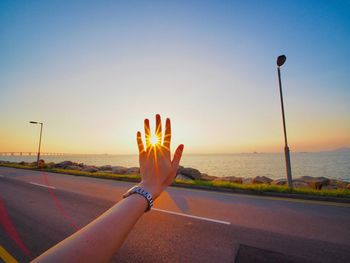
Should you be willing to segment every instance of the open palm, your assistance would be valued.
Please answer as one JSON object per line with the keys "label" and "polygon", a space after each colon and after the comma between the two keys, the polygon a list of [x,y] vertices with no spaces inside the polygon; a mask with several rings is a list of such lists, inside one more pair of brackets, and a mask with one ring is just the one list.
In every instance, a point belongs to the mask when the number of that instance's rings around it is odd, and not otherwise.
{"label": "open palm", "polygon": [[165,188],[170,185],[176,176],[177,171],[184,147],[182,144],[177,147],[173,159],[171,160],[170,144],[171,140],[171,123],[169,118],[166,119],[166,126],[163,140],[162,131],[161,118],[158,113],[156,116],[156,128],[155,135],[151,135],[149,120],[145,119],[144,123],[146,148],[144,145],[142,139],[141,132],[137,131],[137,141],[139,152],[139,157],[141,180],[140,185],[152,194],[153,199],[156,199]]}

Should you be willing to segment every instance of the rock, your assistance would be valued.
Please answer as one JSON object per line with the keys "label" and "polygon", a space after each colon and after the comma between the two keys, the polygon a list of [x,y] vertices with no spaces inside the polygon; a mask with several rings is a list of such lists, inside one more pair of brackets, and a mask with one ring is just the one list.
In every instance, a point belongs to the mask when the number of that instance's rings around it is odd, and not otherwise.
{"label": "rock", "polygon": [[307,182],[314,179],[314,177],[310,176],[304,176],[294,179],[297,180]]}
{"label": "rock", "polygon": [[273,185],[286,185],[287,184],[287,180],[285,179],[277,179],[273,181],[270,183]]}
{"label": "rock", "polygon": [[219,178],[215,176],[211,176],[207,174],[203,173],[201,175],[201,180],[208,181],[212,181],[217,179]]}
{"label": "rock", "polygon": [[252,184],[253,182],[253,178],[249,177],[245,178],[242,179],[242,184]]}
{"label": "rock", "polygon": [[105,166],[101,166],[100,165],[99,170],[109,171],[107,170],[111,171],[113,169],[111,165],[103,165]]}
{"label": "rock", "polygon": [[227,176],[225,177],[219,177],[214,180],[215,181],[224,181],[229,182],[242,184],[243,180],[243,178],[241,177],[231,176]]}
{"label": "rock", "polygon": [[323,187],[322,185],[322,190],[336,190],[337,188],[337,186],[333,185],[324,185]]}
{"label": "rock", "polygon": [[177,179],[185,181],[192,181],[192,179],[180,173],[181,174],[177,174],[176,179]]}
{"label": "rock", "polygon": [[47,163],[47,168],[54,168],[55,167],[55,163],[53,162],[49,162],[51,163]]}
{"label": "rock", "polygon": [[94,166],[87,166],[83,168],[82,171],[87,172],[93,172],[91,173],[96,172],[98,171],[98,168]]}
{"label": "rock", "polygon": [[125,174],[127,172],[127,168],[122,166],[113,166],[112,169],[112,173],[115,174]]}
{"label": "rock", "polygon": [[177,174],[181,174],[182,169],[184,169],[184,167],[179,165],[178,169],[177,170]]}
{"label": "rock", "polygon": [[181,174],[185,176],[189,177],[189,178],[194,180],[201,179],[201,174],[199,170],[192,168],[184,168],[182,169],[181,170]]}
{"label": "rock", "polygon": [[320,189],[324,186],[328,185],[330,181],[328,178],[324,177],[315,177],[307,176],[303,176],[298,179],[302,181],[303,181],[309,184],[310,186],[311,187],[315,189]]}
{"label": "rock", "polygon": [[83,169],[83,168],[77,165],[73,165],[75,164],[68,166],[64,169],[73,170],[78,170],[79,171]]}
{"label": "rock", "polygon": [[257,176],[253,178],[252,181],[255,184],[270,184],[273,180],[265,176]]}
{"label": "rock", "polygon": [[64,161],[59,163],[58,163],[54,166],[57,168],[62,168],[64,169],[68,166],[70,166],[74,164],[73,162],[69,161]]}
{"label": "rock", "polygon": [[[346,182],[334,179],[330,179],[329,185],[331,186],[335,186],[338,189],[346,189],[346,188],[348,184],[348,182]],[[324,189],[323,186],[322,189]]]}
{"label": "rock", "polygon": [[314,187],[318,189],[318,186],[320,189],[322,186],[329,185],[330,181],[328,178],[324,177],[315,177],[315,180],[312,181],[313,184],[317,186],[317,187]]}
{"label": "rock", "polygon": [[297,180],[293,180],[293,187],[296,188],[308,188],[310,187],[309,184],[303,181]]}
{"label": "rock", "polygon": [[106,173],[111,174],[114,173],[110,170],[99,170],[100,173]]}
{"label": "rock", "polygon": [[140,168],[138,167],[130,167],[132,168],[127,168],[126,173],[127,174],[140,174]]}
{"label": "rock", "polygon": [[42,159],[40,159],[38,163],[38,168],[41,168],[39,169],[45,168],[45,161]]}

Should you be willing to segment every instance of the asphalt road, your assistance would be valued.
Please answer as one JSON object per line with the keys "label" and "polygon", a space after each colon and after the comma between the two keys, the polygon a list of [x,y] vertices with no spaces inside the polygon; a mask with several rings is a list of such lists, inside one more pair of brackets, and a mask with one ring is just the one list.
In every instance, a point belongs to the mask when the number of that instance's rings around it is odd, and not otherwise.
{"label": "asphalt road", "polygon": [[[114,262],[299,262],[350,262],[350,204],[344,204],[221,193],[175,188],[169,188],[156,202],[154,210],[144,215],[136,225],[121,249],[114,257]],[[8,261],[11,257],[20,262],[27,262],[87,224],[114,204],[132,184],[114,181],[0,167],[0,261]]]}

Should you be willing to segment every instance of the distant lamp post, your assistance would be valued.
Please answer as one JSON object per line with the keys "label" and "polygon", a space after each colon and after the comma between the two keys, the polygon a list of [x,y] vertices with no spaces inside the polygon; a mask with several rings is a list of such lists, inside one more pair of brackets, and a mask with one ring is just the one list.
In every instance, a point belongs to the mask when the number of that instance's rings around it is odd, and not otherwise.
{"label": "distant lamp post", "polygon": [[40,122],[30,121],[31,124],[39,124],[41,125],[40,132],[39,145],[37,157],[37,166],[39,167],[40,152],[41,148],[41,143],[42,133],[43,123]]}
{"label": "distant lamp post", "polygon": [[290,151],[288,146],[287,137],[286,126],[284,108],[283,98],[282,87],[281,78],[280,67],[284,64],[286,60],[286,56],[284,55],[279,55],[277,59],[277,67],[279,83],[279,87],[281,104],[283,123],[284,136],[285,144],[284,151],[285,155],[286,169],[287,177],[288,187],[291,188],[293,187],[292,180],[291,161],[290,160]]}

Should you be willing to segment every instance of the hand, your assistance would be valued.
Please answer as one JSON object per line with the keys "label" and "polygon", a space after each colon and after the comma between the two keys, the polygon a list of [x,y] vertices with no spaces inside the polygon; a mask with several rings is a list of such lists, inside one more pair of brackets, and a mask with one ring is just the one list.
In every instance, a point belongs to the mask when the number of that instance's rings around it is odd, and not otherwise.
{"label": "hand", "polygon": [[184,145],[179,145],[176,150],[172,161],[171,158],[170,148],[171,134],[171,123],[169,118],[166,119],[166,126],[163,145],[162,142],[162,135],[161,118],[158,113],[156,116],[156,129],[155,136],[152,136],[150,130],[149,120],[145,118],[144,123],[146,147],[145,149],[141,136],[141,132],[137,131],[137,141],[139,152],[139,157],[141,180],[140,186],[141,186],[152,195],[154,201],[170,184],[171,184],[176,176],[177,171],[182,154]]}

